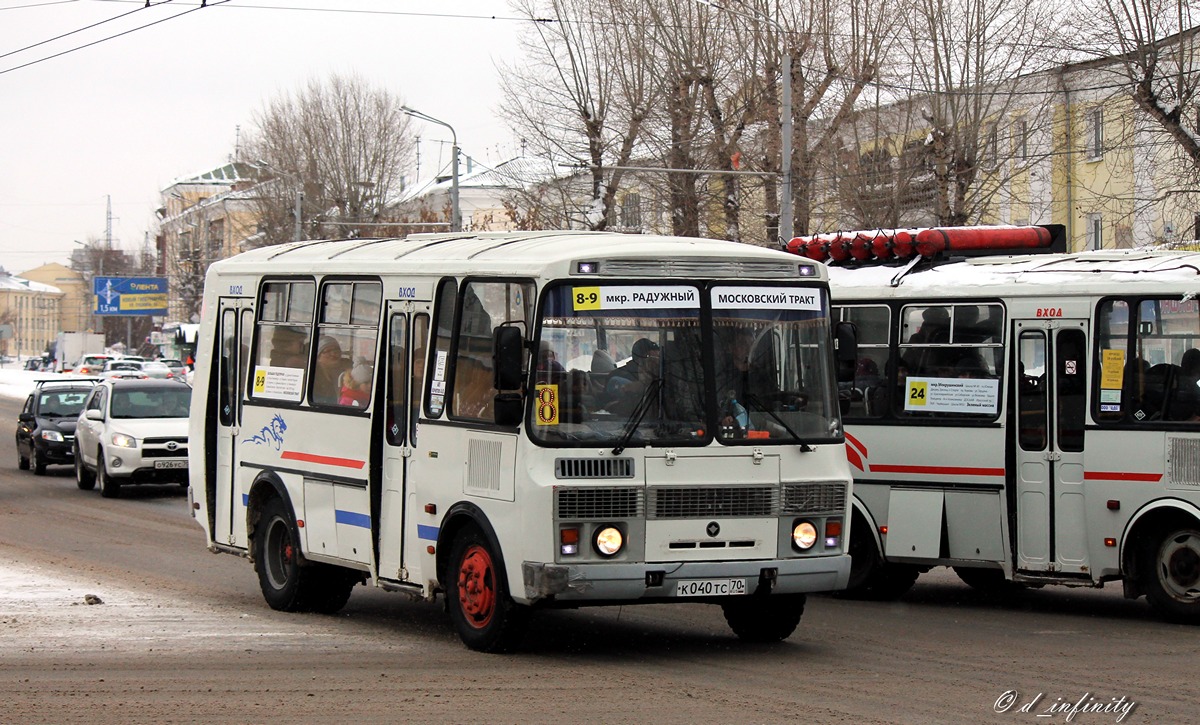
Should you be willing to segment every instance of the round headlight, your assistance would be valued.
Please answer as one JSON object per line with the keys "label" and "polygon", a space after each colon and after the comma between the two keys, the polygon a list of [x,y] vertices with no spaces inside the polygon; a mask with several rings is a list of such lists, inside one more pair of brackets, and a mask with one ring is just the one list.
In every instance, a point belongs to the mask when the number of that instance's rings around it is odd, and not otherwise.
{"label": "round headlight", "polygon": [[620,530],[614,526],[604,526],[596,531],[593,542],[595,550],[601,555],[607,557],[611,557],[619,553],[623,546],[623,536]]}
{"label": "round headlight", "polygon": [[795,525],[792,534],[794,543],[799,549],[806,550],[810,548],[815,544],[818,535],[816,527],[810,522],[806,521],[801,521]]}

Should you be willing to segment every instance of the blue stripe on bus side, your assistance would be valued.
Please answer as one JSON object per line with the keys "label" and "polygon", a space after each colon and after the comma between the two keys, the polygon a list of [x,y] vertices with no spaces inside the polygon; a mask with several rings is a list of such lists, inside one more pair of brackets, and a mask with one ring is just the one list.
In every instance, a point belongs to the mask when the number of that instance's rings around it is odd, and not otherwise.
{"label": "blue stripe on bus side", "polygon": [[335,521],[339,524],[343,524],[365,528],[370,528],[371,524],[370,516],[365,514],[342,510],[335,510]]}
{"label": "blue stripe on bus side", "polygon": [[438,540],[439,528],[437,527],[417,524],[417,534],[419,539],[422,539],[436,542]]}

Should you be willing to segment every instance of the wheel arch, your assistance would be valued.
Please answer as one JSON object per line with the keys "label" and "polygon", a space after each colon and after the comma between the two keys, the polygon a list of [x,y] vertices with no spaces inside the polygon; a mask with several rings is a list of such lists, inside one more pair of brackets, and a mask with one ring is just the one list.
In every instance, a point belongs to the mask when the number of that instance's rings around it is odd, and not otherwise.
{"label": "wheel arch", "polygon": [[[273,471],[266,470],[259,473],[251,484],[250,492],[248,496],[246,516],[247,536],[247,549],[253,557],[254,548],[253,541],[257,525],[266,502],[273,498],[280,498],[292,513],[294,522],[296,518],[296,510],[286,486],[278,474]],[[296,530],[298,543],[303,541]]]}
{"label": "wheel arch", "polygon": [[1138,566],[1143,547],[1156,540],[1149,535],[1153,532],[1161,532],[1171,525],[1191,523],[1200,527],[1200,508],[1184,500],[1175,498],[1162,498],[1148,503],[1131,516],[1125,527],[1120,544],[1119,560],[1121,564],[1123,583],[1126,597],[1135,598],[1145,593],[1140,586]]}
{"label": "wheel arch", "polygon": [[493,562],[498,570],[498,576],[507,581],[507,567],[503,550],[494,529],[485,513],[476,505],[470,502],[459,502],[452,506],[443,519],[439,529],[436,550],[436,570],[437,578],[444,590],[447,589],[446,577],[450,554],[455,539],[462,530],[471,525],[475,525],[479,528],[489,545],[497,554],[497,560]]}
{"label": "wheel arch", "polygon": [[851,502],[851,516],[849,536],[853,537],[857,527],[854,519],[861,517],[861,524],[866,527],[879,555],[881,560],[885,560],[883,545],[880,536],[877,522],[866,506],[857,495],[853,495]]}

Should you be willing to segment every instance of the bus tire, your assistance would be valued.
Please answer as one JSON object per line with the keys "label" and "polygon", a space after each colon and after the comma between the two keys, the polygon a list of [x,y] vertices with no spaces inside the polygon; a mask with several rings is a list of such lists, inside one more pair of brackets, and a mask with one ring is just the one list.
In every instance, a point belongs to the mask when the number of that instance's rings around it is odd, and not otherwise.
{"label": "bus tire", "polygon": [[[314,603],[320,604],[320,597],[312,590],[323,582],[316,566],[304,566],[301,560],[298,531],[291,511],[281,498],[273,497],[265,502],[255,527],[253,547],[255,567],[264,599],[273,610],[291,612],[313,611]],[[331,609],[333,602],[329,601],[328,606],[322,609],[322,613],[332,613],[341,607]],[[350,591],[346,588],[347,598]]]}
{"label": "bus tire", "polygon": [[835,593],[839,598],[884,601],[897,599],[911,589],[921,571],[917,566],[889,563],[884,561],[872,536],[860,532],[867,531],[865,519],[856,513],[852,526],[852,532],[848,552],[851,556],[851,572],[846,589]]}
{"label": "bus tire", "polygon": [[86,466],[83,461],[78,445],[74,447],[74,462],[77,487],[81,490],[93,490],[95,486],[95,479],[94,475]]}
{"label": "bus tire", "polygon": [[99,451],[98,456],[97,467],[95,477],[100,490],[101,496],[107,498],[118,498],[120,494],[121,482],[107,473],[104,461],[104,451]]}
{"label": "bus tire", "polygon": [[747,642],[774,643],[787,639],[796,629],[803,615],[806,599],[805,594],[775,594],[777,595],[735,597],[721,604],[726,622],[737,637]]}
{"label": "bus tire", "polygon": [[331,565],[319,564],[309,564],[307,568],[308,581],[312,584],[307,588],[304,606],[305,610],[320,614],[334,614],[340,611],[347,603],[352,593],[353,587],[363,579],[358,572]]}
{"label": "bus tire", "polygon": [[1200,530],[1194,522],[1181,522],[1169,526],[1166,534],[1142,549],[1143,559],[1139,568],[1142,589],[1153,607],[1166,619],[1173,622],[1188,624],[1200,624]]}
{"label": "bus tire", "polygon": [[1021,585],[1006,578],[1003,571],[999,569],[974,567],[952,567],[956,575],[971,588],[984,593],[997,595],[1015,592],[1023,588]]}
{"label": "bus tire", "polygon": [[509,594],[501,563],[487,539],[477,526],[472,525],[463,529],[453,542],[446,575],[445,589],[451,618],[464,644],[472,650],[495,653],[509,652],[516,648],[524,635],[529,616],[528,608],[514,602]]}

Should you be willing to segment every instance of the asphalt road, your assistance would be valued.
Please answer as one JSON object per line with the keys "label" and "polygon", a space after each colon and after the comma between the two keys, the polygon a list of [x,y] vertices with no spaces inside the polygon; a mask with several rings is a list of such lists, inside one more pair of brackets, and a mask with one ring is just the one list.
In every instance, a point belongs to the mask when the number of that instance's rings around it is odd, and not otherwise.
{"label": "asphalt road", "polygon": [[[0,445],[0,723],[257,722],[620,723],[957,723],[972,722],[1200,723],[1200,679],[1195,676],[1200,629],[1159,622],[1144,601],[1125,601],[1115,585],[1102,590],[1049,588],[992,600],[969,589],[945,569],[929,573],[898,603],[867,603],[812,596],[798,632],[779,646],[744,645],[729,632],[718,608],[699,604],[631,606],[542,613],[519,654],[483,656],[463,648],[439,602],[435,605],[360,586],[339,616],[281,614],[266,608],[248,560],[208,553],[178,486],[129,488],[115,501],[77,489],[71,470],[53,467],[45,478],[17,470],[11,434]],[[0,398],[0,419],[15,427],[17,402]]]}

